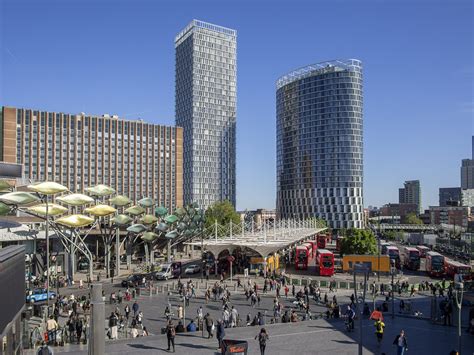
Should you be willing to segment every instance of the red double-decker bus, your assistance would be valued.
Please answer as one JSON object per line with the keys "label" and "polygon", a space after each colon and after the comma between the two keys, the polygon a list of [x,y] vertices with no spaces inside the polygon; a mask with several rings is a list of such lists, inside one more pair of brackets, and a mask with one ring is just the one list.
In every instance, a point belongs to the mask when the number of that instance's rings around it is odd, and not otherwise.
{"label": "red double-decker bus", "polygon": [[341,251],[341,244],[344,237],[340,236],[338,236],[336,240],[336,251],[339,252]]}
{"label": "red double-decker bus", "polygon": [[430,251],[430,248],[426,246],[422,245],[418,245],[420,246],[416,246],[416,249],[418,249],[420,253],[420,258],[424,258],[426,257],[426,253]]}
{"label": "red double-decker bus", "polygon": [[420,252],[417,248],[413,247],[407,247],[403,248],[403,263],[404,267],[410,270],[415,270],[413,271],[419,270],[420,266]]}
{"label": "red double-decker bus", "polygon": [[334,273],[334,254],[330,251],[326,249],[318,249],[316,259],[316,267],[318,271],[320,276],[332,276]]}
{"label": "red double-decker bus", "polygon": [[326,235],[318,235],[317,238],[317,247],[318,249],[322,249],[326,248]]}
{"label": "red double-decker bus", "polygon": [[447,258],[445,258],[444,266],[446,275],[453,278],[456,274],[462,276],[463,280],[470,280],[471,278],[471,270],[470,266],[466,265],[454,260]]}
{"label": "red double-decker bus", "polygon": [[308,263],[309,263],[314,259],[316,252],[317,251],[313,249],[313,245],[310,241],[303,243],[302,245],[306,247],[308,251]]}
{"label": "red double-decker bus", "polygon": [[426,260],[425,264],[426,268],[426,272],[431,276],[436,276],[438,277],[444,275],[445,271],[444,263],[445,257],[439,253],[437,252],[431,251],[426,253]]}
{"label": "red double-decker bus", "polygon": [[295,269],[298,270],[307,270],[308,266],[309,253],[307,247],[301,245],[296,247],[295,258]]}
{"label": "red double-decker bus", "polygon": [[396,268],[399,269],[400,269],[401,264],[400,259],[400,253],[398,247],[390,245],[386,247],[387,253],[385,254],[389,255],[391,262],[394,263]]}

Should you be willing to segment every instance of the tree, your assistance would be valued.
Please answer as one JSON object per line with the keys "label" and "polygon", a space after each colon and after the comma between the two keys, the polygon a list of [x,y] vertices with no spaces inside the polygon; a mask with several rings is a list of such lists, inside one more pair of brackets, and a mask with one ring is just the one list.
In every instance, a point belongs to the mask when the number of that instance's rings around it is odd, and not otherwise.
{"label": "tree", "polygon": [[220,225],[227,225],[232,221],[233,224],[240,224],[240,216],[236,212],[232,204],[228,201],[220,201],[216,202],[207,209],[205,213],[205,224],[206,228],[213,226],[216,222]]}
{"label": "tree", "polygon": [[424,224],[422,220],[419,218],[418,218],[416,214],[412,212],[412,213],[407,214],[405,218],[405,222],[408,224],[415,225],[422,225]]}
{"label": "tree", "polygon": [[364,255],[369,254],[376,254],[377,250],[376,239],[374,235],[370,230],[351,229],[346,232],[346,237],[342,239],[341,244],[341,255],[352,254]]}

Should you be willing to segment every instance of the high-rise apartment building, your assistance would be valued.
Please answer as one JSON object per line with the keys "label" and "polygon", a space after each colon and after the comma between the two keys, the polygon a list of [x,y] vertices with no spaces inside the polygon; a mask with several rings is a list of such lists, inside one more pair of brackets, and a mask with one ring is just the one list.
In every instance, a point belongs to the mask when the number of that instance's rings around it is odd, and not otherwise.
{"label": "high-rise apartment building", "polygon": [[457,187],[453,187],[451,188],[439,188],[439,206],[443,207],[450,206],[457,206],[461,205],[461,188]]}
{"label": "high-rise apartment building", "polygon": [[464,159],[462,160],[461,173],[461,189],[474,189],[474,159]]}
{"label": "high-rise apartment building", "polygon": [[317,217],[325,219],[332,228],[363,228],[363,118],[362,63],[357,59],[333,61],[310,65],[292,72],[280,78],[277,82],[276,102],[277,124],[277,214],[279,218],[303,218]]}
{"label": "high-rise apartment building", "polygon": [[25,178],[40,181],[54,181],[64,185],[74,192],[80,192],[86,187],[104,183],[114,188],[118,194],[125,195],[135,201],[144,197],[151,197],[159,204],[172,210],[183,205],[182,189],[183,163],[183,129],[146,123],[140,120],[123,120],[115,116],[105,115],[101,117],[83,114],[70,114],[9,107],[3,107],[0,116],[0,161],[22,164],[24,168],[23,174]]}
{"label": "high-rise apartment building", "polygon": [[421,186],[419,180],[412,180],[410,181],[405,181],[404,188],[399,188],[399,204],[416,204],[418,207],[418,214],[423,212],[422,208],[421,199]]}
{"label": "high-rise apartment building", "polygon": [[464,159],[462,160],[461,171],[461,189],[465,190],[466,189],[474,189],[474,135],[472,138],[472,154],[471,159]]}
{"label": "high-rise apartment building", "polygon": [[236,201],[236,44],[237,34],[235,30],[230,29],[196,20],[194,20],[175,37],[176,64],[175,113],[177,126],[184,127],[184,203],[194,202],[204,209],[216,201],[229,200],[235,207]]}

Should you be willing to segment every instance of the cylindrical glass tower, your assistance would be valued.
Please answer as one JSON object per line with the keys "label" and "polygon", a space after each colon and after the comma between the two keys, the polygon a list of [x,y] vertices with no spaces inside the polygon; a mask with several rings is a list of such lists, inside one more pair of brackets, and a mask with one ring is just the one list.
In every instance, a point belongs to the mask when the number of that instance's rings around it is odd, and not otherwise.
{"label": "cylindrical glass tower", "polygon": [[332,228],[363,228],[363,109],[362,86],[362,64],[358,59],[330,61],[311,65],[294,71],[280,78],[277,82],[276,104],[277,122],[277,211],[279,218],[295,218],[302,219],[317,217],[325,219]]}

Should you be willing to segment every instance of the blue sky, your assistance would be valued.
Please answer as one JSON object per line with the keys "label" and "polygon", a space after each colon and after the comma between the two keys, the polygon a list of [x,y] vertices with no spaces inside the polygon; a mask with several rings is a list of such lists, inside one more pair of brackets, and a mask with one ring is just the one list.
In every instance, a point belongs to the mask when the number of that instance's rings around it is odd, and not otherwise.
{"label": "blue sky", "polygon": [[438,187],[460,186],[460,159],[470,157],[474,122],[473,1],[408,0],[404,1],[260,1],[256,0],[220,1],[131,1],[82,0],[42,1],[3,0],[0,5],[1,39],[0,104],[65,112],[110,113],[129,118],[141,118],[154,123],[174,124],[174,37],[193,17],[238,30],[237,193],[238,209],[275,206],[275,82],[278,77],[296,68],[309,64],[337,58],[358,58],[364,63],[364,100],[365,206],[398,201],[398,189],[406,179],[421,179],[424,207],[438,204]]}

